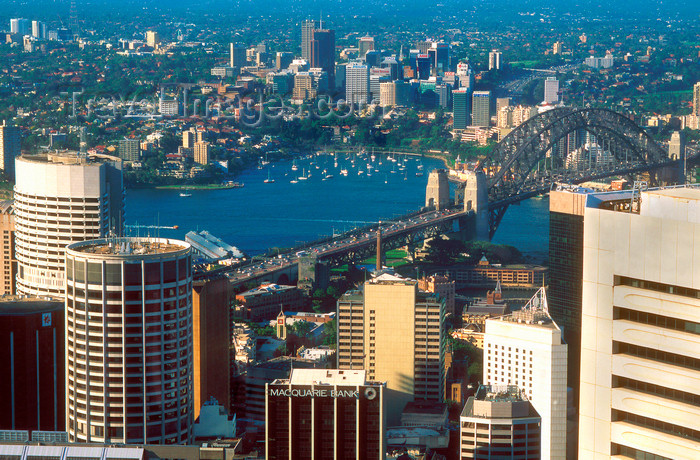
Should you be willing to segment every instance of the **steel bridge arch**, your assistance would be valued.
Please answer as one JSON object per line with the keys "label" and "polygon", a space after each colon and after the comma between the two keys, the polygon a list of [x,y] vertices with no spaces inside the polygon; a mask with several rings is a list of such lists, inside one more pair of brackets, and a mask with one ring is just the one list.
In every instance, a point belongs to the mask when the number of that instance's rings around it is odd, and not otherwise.
{"label": "steel bridge arch", "polygon": [[628,118],[612,110],[601,108],[578,108],[559,107],[536,115],[514,129],[496,146],[489,156],[478,165],[477,170],[486,170],[488,181],[489,209],[489,234],[493,235],[509,204],[516,202],[545,190],[551,185],[552,177],[533,177],[532,173],[553,146],[572,132],[579,130],[589,131],[609,147],[615,156],[616,164],[612,169],[604,170],[594,168],[575,171],[579,178],[590,177],[603,177],[633,171],[651,170],[672,163],[667,154],[645,131]]}

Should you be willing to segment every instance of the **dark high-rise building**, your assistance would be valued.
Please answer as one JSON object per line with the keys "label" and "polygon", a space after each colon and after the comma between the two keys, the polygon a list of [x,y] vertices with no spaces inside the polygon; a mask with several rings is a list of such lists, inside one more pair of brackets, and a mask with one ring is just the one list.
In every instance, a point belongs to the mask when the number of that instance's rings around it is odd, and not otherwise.
{"label": "dark high-rise building", "polygon": [[310,62],[312,57],[312,52],[311,43],[313,39],[313,33],[317,26],[318,26],[318,22],[313,20],[304,20],[301,25],[301,52],[302,58]]}
{"label": "dark high-rise building", "polygon": [[450,49],[447,43],[440,42],[438,43],[433,43],[432,45],[434,52],[434,60],[431,62],[435,69],[436,75],[442,75],[449,70],[449,53]]}
{"label": "dark high-rise building", "polygon": [[297,460],[301,459],[348,460],[353,459],[380,460],[385,458],[384,384],[365,380],[365,370],[295,369],[288,380],[278,380],[266,385],[265,393],[265,457],[269,460]]}
{"label": "dark high-rise building", "polygon": [[0,302],[0,429],[11,430],[32,430],[55,431],[64,430],[65,425],[64,404],[65,386],[64,372],[65,368],[64,343],[64,301],[52,301],[36,299],[17,299]]}
{"label": "dark high-rise building", "polygon": [[244,46],[232,43],[230,43],[230,61],[229,66],[232,67],[240,68],[246,65],[247,59],[246,49]]}
{"label": "dark high-rise building", "polygon": [[580,366],[582,306],[583,262],[583,238],[584,216],[587,194],[566,190],[550,192],[549,257],[549,284],[548,301],[549,313],[563,331],[563,335],[568,347],[568,386],[574,388],[574,400],[578,405],[578,397]]}
{"label": "dark high-rise building", "polygon": [[368,67],[378,67],[380,64],[381,59],[381,55],[380,51],[376,50],[370,50],[365,53],[365,62]]}
{"label": "dark high-rise building", "polygon": [[203,404],[213,397],[228,410],[230,406],[230,324],[228,320],[229,314],[229,279],[223,277],[207,280],[198,280],[193,283],[193,341],[194,363],[194,417],[197,418]]}
{"label": "dark high-rise building", "polygon": [[420,54],[416,56],[416,66],[418,75],[418,79],[423,80],[427,80],[430,76],[431,63],[429,54]]}
{"label": "dark high-rise building", "polygon": [[320,68],[327,73],[330,87],[334,88],[335,56],[335,34],[334,30],[321,29],[317,29],[313,31],[311,46],[311,67],[316,68]]}
{"label": "dark high-rise building", "polygon": [[465,89],[461,89],[452,91],[453,103],[453,129],[458,130],[463,130],[470,125],[471,111],[471,95],[469,90]]}
{"label": "dark high-rise building", "polygon": [[275,66],[276,70],[280,70],[287,69],[293,60],[293,54],[290,52],[276,52]]}
{"label": "dark high-rise building", "polygon": [[8,180],[13,181],[15,180],[15,158],[20,156],[21,152],[21,137],[19,128],[7,125],[3,120],[3,125],[0,125],[0,168]]}

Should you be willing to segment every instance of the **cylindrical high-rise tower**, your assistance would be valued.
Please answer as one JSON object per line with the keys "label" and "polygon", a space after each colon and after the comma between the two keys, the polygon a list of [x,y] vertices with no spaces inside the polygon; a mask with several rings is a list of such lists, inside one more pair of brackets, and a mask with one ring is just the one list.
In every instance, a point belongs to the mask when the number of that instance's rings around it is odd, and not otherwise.
{"label": "cylindrical high-rise tower", "polygon": [[193,345],[192,280],[190,245],[180,241],[161,239],[131,238],[108,238],[72,244],[66,250],[66,426],[71,442],[111,442],[137,444],[184,444],[192,441],[193,417]]}
{"label": "cylindrical high-rise tower", "polygon": [[64,292],[64,248],[71,243],[107,236],[111,231],[121,236],[123,225],[124,194],[121,161],[116,157],[92,155],[87,156],[70,152],[25,156],[15,159],[16,183],[14,188],[15,232],[15,249],[17,261],[17,294],[41,297],[56,296],[62,297]]}

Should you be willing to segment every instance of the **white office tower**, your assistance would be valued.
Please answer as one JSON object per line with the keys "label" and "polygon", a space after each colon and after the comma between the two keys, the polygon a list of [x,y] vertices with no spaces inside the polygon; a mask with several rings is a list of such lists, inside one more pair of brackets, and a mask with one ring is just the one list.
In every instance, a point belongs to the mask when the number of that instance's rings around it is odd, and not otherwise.
{"label": "white office tower", "polygon": [[15,238],[17,265],[17,294],[40,297],[64,295],[64,250],[67,245],[85,240],[107,236],[111,229],[120,236],[123,226],[124,195],[121,160],[115,157],[100,155],[82,155],[73,152],[21,156],[15,160],[16,183],[14,189],[14,204],[16,225]]}
{"label": "white office tower", "polygon": [[555,77],[548,77],[544,82],[544,102],[550,104],[557,104],[559,101],[559,80]]}
{"label": "white office tower", "polygon": [[579,440],[579,459],[621,458],[668,459],[697,459],[700,452],[700,262],[700,189],[696,186],[637,191],[608,192],[589,196],[584,211],[582,311]]}
{"label": "white office tower", "polygon": [[367,104],[369,99],[369,69],[367,65],[356,63],[349,63],[346,67],[346,100],[348,104],[352,104],[356,107],[362,106]]}
{"label": "white office tower", "polygon": [[567,365],[567,345],[563,343],[561,330],[548,313],[545,291],[542,287],[523,309],[499,318],[489,319],[485,322],[484,347],[484,381],[486,385],[513,385],[519,387],[526,395],[541,418],[541,445],[542,459],[566,459]]}

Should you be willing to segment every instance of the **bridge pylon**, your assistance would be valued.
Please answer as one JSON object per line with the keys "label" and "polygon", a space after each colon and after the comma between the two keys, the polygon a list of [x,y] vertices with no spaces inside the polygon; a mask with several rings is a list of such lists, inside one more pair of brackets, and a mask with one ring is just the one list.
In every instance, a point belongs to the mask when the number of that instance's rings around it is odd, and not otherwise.
{"label": "bridge pylon", "polygon": [[489,241],[489,206],[488,185],[485,174],[481,171],[468,171],[464,189],[464,198],[463,202],[465,211],[472,211],[475,213],[473,237],[478,240],[485,241]]}

